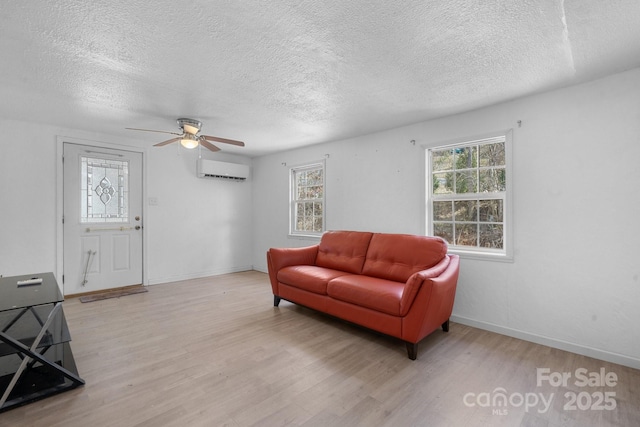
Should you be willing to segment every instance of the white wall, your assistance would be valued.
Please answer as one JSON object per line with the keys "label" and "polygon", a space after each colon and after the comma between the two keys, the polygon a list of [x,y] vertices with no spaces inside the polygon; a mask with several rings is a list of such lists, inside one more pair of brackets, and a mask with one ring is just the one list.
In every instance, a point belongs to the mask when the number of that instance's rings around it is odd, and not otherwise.
{"label": "white wall", "polygon": [[[251,269],[251,184],[195,178],[197,150],[188,151],[175,144],[167,147],[147,149],[144,156],[146,183],[144,226],[147,267],[145,271],[145,282],[151,284]],[[58,193],[57,172],[58,165],[57,136],[71,137],[73,141],[86,140],[89,145],[96,142],[137,147],[150,147],[149,143],[39,124],[0,119],[0,245],[0,274],[6,276],[51,271],[60,278],[62,274],[58,269],[58,226],[56,213],[62,198]],[[250,164],[250,159],[231,155],[202,153],[205,157]],[[148,206],[147,202],[150,195],[158,200],[158,206]]]}
{"label": "white wall", "polygon": [[288,166],[320,159],[328,154],[326,172],[327,228],[416,233],[424,233],[424,146],[434,146],[446,141],[513,128],[514,248],[514,263],[463,259],[454,312],[454,320],[598,358],[640,368],[640,220],[640,167],[640,106],[637,89],[640,85],[640,68],[608,78],[467,113],[383,132],[271,155],[254,160],[254,268],[266,271],[265,251],[270,247],[309,245],[315,241],[288,238]]}
{"label": "white wall", "polygon": [[0,197],[0,275],[7,276],[40,272],[55,271],[56,261],[56,160],[56,130],[49,127],[33,126],[28,123],[0,120]]}
{"label": "white wall", "polygon": [[[244,182],[196,177],[197,150],[187,150],[177,144],[148,150],[149,171],[147,184],[149,198],[156,198],[157,206],[147,206],[148,213],[145,225],[147,231],[150,269],[148,277],[151,284],[227,273],[252,269],[251,256],[252,235],[251,228],[252,184],[250,180]],[[202,157],[231,162],[250,164],[250,159],[221,153],[211,154],[203,150]]]}

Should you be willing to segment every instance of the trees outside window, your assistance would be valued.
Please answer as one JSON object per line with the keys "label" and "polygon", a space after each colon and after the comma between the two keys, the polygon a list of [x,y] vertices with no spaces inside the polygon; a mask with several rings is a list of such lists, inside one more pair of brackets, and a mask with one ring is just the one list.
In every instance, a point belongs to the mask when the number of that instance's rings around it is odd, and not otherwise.
{"label": "trees outside window", "polygon": [[509,208],[510,198],[510,132],[502,135],[427,149],[428,190],[427,195],[427,212],[428,234],[441,237],[447,241],[452,251],[480,255],[486,255],[509,258],[511,253]]}
{"label": "trees outside window", "polygon": [[290,207],[290,234],[295,235],[321,235],[324,231],[325,218],[324,213],[324,202],[325,198],[324,183],[324,164],[319,163],[290,168],[290,180],[291,184]]}

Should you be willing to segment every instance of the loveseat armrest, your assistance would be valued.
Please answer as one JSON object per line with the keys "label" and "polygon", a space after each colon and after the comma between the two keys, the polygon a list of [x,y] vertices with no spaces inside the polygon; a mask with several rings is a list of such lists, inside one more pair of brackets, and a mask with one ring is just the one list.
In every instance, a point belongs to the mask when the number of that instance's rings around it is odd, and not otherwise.
{"label": "loveseat armrest", "polygon": [[313,245],[313,246],[294,248],[271,248],[266,252],[267,260],[268,272],[274,295],[278,297],[278,287],[277,274],[283,267],[298,265],[315,265],[315,262],[319,245]]}
{"label": "loveseat armrest", "polygon": [[427,335],[446,323],[452,312],[459,273],[459,256],[454,254],[448,254],[450,261],[444,270],[435,277],[425,278],[419,287],[418,292],[408,313],[403,319],[403,330],[402,337],[405,341],[416,343]]}
{"label": "loveseat armrest", "polygon": [[423,283],[427,279],[434,278],[440,276],[449,266],[451,262],[451,257],[447,255],[437,264],[428,269],[417,272],[410,276],[406,283],[400,303],[400,311],[402,316],[406,315],[410,308]]}
{"label": "loveseat armrest", "polygon": [[275,272],[276,272],[285,267],[296,265],[315,265],[315,262],[318,251],[318,245],[313,245],[313,246],[294,248],[271,248],[267,251],[267,255],[269,266],[273,267]]}

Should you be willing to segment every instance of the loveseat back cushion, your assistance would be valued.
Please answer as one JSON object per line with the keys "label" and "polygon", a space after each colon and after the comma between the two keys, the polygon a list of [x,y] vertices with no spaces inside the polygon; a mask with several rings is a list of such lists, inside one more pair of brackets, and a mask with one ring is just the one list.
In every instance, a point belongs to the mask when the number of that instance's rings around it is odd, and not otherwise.
{"label": "loveseat back cushion", "polygon": [[447,244],[443,239],[436,237],[400,234],[389,234],[377,233],[372,236],[363,269],[362,274],[369,276],[405,283],[410,276],[419,271],[428,269],[442,260],[447,255]]}
{"label": "loveseat back cushion", "polygon": [[348,231],[329,231],[324,233],[319,244],[318,253],[316,257],[316,265],[322,267],[343,271],[356,274],[361,274],[370,240],[373,234],[368,232]]}

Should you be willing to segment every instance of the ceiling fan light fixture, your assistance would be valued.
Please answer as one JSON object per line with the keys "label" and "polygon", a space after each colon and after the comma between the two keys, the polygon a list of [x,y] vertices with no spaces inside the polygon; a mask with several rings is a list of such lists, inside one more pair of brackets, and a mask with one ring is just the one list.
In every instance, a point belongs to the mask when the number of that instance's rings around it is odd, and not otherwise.
{"label": "ceiling fan light fixture", "polygon": [[201,122],[198,120],[187,118],[181,118],[177,120],[178,125],[185,133],[194,135],[199,132],[202,126]]}
{"label": "ceiling fan light fixture", "polygon": [[199,142],[199,138],[192,134],[185,134],[180,141],[180,142],[182,146],[188,149],[192,149],[197,147]]}
{"label": "ceiling fan light fixture", "polygon": [[153,145],[158,147],[174,143],[179,141],[184,148],[191,149],[201,146],[213,152],[221,151],[220,149],[209,141],[214,141],[244,147],[244,142],[207,135],[198,135],[202,126],[201,122],[197,120],[186,118],[181,118],[176,120],[181,131],[181,133],[167,131],[147,129],[137,128],[126,128],[130,130],[154,132],[170,134],[177,136]]}
{"label": "ceiling fan light fixture", "polygon": [[183,130],[187,133],[191,134],[195,134],[199,132],[199,128],[188,124],[186,124],[183,126]]}

